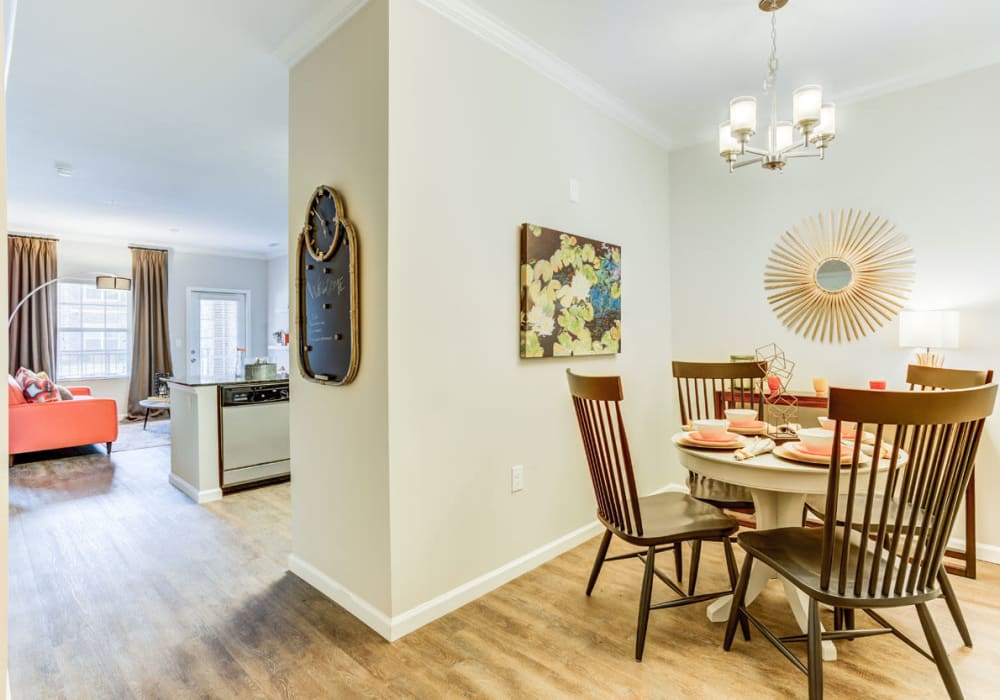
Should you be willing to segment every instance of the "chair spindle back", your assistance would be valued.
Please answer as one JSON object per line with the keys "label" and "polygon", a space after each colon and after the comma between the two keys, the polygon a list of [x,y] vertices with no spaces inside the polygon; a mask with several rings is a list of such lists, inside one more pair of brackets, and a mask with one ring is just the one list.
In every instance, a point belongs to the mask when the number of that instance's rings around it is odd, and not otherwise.
{"label": "chair spindle back", "polygon": [[616,376],[601,377],[576,375],[567,369],[568,381],[585,451],[599,514],[602,519],[627,534],[642,536],[643,528],[633,468],[621,410],[623,395],[620,378]]}
{"label": "chair spindle back", "polygon": [[[867,426],[876,437],[869,464],[865,461],[861,440],[855,440],[848,463],[842,464],[840,449],[832,452],[825,511],[843,513],[843,517],[825,519],[820,585],[828,590],[835,570],[839,594],[845,594],[849,583],[855,596],[903,596],[923,592],[934,586],[935,578],[970,477],[986,417],[993,412],[998,387],[992,384],[967,389],[929,393],[891,392],[831,388],[828,416],[836,421],[833,445],[841,444],[842,424],[854,425],[859,437]],[[882,464],[888,462],[886,484],[898,483],[900,498],[875,498],[878,488],[857,489],[859,478],[874,478]],[[874,541],[862,537],[859,548],[845,546],[857,530],[874,535]],[[887,431],[894,432],[890,448],[880,447]],[[849,481],[846,490],[840,484],[845,478]]]}
{"label": "chair spindle back", "polygon": [[758,411],[758,419],[762,419],[764,398],[763,382],[767,372],[767,363],[747,362],[684,362],[672,362],[680,410],[682,427],[694,420],[724,418],[726,409],[753,409]]}
{"label": "chair spindle back", "polygon": [[908,365],[906,381],[911,391],[955,390],[975,387],[991,383],[993,379],[993,370],[966,370],[916,365]]}

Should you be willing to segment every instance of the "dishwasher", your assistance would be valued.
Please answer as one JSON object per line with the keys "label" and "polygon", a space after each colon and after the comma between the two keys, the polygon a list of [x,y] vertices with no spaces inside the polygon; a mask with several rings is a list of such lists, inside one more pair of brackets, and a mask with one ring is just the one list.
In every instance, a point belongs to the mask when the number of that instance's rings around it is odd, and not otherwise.
{"label": "dishwasher", "polygon": [[223,492],[255,485],[261,482],[272,482],[290,478],[289,444],[289,396],[287,383],[245,384],[221,385],[220,406],[221,485]]}

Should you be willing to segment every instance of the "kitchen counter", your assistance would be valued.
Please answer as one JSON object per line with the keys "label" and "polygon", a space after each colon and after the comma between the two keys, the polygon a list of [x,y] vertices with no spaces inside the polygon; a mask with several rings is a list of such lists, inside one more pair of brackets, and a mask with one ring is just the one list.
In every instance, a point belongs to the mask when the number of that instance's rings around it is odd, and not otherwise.
{"label": "kitchen counter", "polygon": [[[223,494],[272,476],[276,466],[288,477],[288,424],[287,379],[261,380],[235,379],[230,376],[174,376],[167,380],[171,399],[171,464],[170,483],[199,504],[220,499]],[[228,387],[239,387],[235,392],[251,396],[259,394],[250,387],[273,387],[283,384],[284,400],[279,403],[250,403],[228,407],[222,402]],[[228,431],[223,428],[227,415],[231,421]],[[269,389],[266,393],[274,393],[279,389]]]}
{"label": "kitchen counter", "polygon": [[166,379],[167,382],[189,387],[226,385],[241,384],[251,384],[260,385],[272,383],[287,383],[289,378],[261,379],[252,379],[236,378],[231,375],[225,376],[197,375],[184,375],[178,374]]}

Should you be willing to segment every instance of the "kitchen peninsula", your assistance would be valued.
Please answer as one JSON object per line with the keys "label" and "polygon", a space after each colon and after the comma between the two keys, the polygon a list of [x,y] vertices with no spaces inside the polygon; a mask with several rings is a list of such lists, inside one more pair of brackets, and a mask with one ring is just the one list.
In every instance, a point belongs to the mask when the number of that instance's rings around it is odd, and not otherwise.
{"label": "kitchen peninsula", "polygon": [[168,380],[171,397],[171,464],[170,483],[198,503],[219,500],[226,492],[286,480],[290,477],[289,446],[288,379],[261,380],[195,376],[189,377],[175,376]]}

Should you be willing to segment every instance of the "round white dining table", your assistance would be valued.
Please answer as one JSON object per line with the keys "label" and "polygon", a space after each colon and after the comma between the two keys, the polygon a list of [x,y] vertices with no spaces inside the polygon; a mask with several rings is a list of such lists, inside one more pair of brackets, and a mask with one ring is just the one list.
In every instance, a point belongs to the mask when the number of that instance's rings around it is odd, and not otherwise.
{"label": "round white dining table", "polygon": [[[766,453],[742,461],[736,460],[734,450],[705,449],[685,446],[678,442],[685,433],[681,432],[673,435],[673,442],[679,453],[680,464],[689,470],[706,477],[746,487],[750,490],[755,508],[756,528],[760,530],[801,526],[805,499],[809,495],[826,494],[829,470],[822,465],[801,464],[782,459],[772,453]],[[755,560],[752,567],[744,604],[749,605],[761,592],[769,580],[776,577],[782,580],[790,608],[803,633],[807,631],[807,607],[808,597],[763,562]],[[719,598],[708,607],[708,619],[714,622],[723,622],[728,619],[733,596],[727,595]],[[823,641],[823,659],[830,661],[837,659],[836,648],[831,640]],[[846,478],[841,481],[845,493],[849,489]],[[859,469],[859,476],[868,474],[870,469]],[[884,470],[887,460],[882,460],[879,471]]]}

